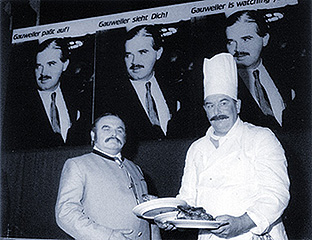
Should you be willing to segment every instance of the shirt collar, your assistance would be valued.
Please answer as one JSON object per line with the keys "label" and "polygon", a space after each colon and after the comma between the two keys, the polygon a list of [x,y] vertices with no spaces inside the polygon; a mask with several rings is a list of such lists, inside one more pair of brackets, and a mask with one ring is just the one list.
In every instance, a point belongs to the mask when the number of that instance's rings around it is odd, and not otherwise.
{"label": "shirt collar", "polygon": [[53,91],[46,91],[38,90],[38,91],[41,97],[42,96],[46,97],[46,96],[50,97],[50,95],[54,92],[56,92],[56,96],[59,96],[61,94],[61,90],[60,85]]}
{"label": "shirt collar", "polygon": [[94,146],[93,149],[94,150],[97,152],[104,154],[102,155],[107,155],[104,157],[108,156],[110,160],[111,158],[113,161],[115,157],[116,159],[116,157],[120,159],[122,159],[122,156],[120,152],[119,153],[115,155],[109,154],[99,149],[98,147]]}
{"label": "shirt collar", "polygon": [[262,58],[261,60],[260,58],[260,62],[258,66],[254,68],[247,68],[247,71],[252,73],[252,72],[256,70],[260,70],[263,66]]}
{"label": "shirt collar", "polygon": [[133,85],[137,86],[138,85],[144,85],[148,82],[151,82],[152,86],[154,84],[156,80],[154,72],[153,73],[153,74],[151,78],[147,81],[134,80],[130,79],[130,81]]}

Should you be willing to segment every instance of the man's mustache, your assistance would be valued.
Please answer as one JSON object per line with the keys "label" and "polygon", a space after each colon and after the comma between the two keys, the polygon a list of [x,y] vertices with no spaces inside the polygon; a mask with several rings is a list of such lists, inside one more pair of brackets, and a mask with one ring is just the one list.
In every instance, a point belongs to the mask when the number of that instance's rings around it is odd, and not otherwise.
{"label": "man's mustache", "polygon": [[218,120],[227,119],[230,117],[226,115],[216,115],[212,117],[211,116],[210,121],[214,121]]}
{"label": "man's mustache", "polygon": [[251,55],[247,52],[240,52],[236,51],[233,56],[236,57],[241,57],[249,55]]}
{"label": "man's mustache", "polygon": [[48,75],[40,75],[39,80],[41,81],[51,79],[52,77]]}
{"label": "man's mustache", "polygon": [[119,142],[121,144],[122,144],[121,140],[119,138],[115,137],[110,137],[106,139],[105,140],[106,144],[107,142],[114,139],[118,141],[116,142]]}
{"label": "man's mustache", "polygon": [[144,68],[144,66],[142,65],[136,64],[138,65],[132,64],[130,68],[132,70],[134,70],[140,68]]}

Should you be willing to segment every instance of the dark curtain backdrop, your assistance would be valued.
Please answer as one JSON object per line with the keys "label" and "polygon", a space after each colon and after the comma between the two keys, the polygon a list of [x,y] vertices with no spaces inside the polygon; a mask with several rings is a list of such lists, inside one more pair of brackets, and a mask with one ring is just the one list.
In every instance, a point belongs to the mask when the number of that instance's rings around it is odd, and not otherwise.
{"label": "dark curtain backdrop", "polygon": [[[2,154],[2,215],[3,223],[2,235],[37,238],[69,238],[66,234],[59,229],[55,222],[54,209],[61,170],[66,159],[83,154],[90,151],[92,147],[87,146],[76,148],[60,148],[56,149],[18,152]],[[311,217],[311,174],[312,170],[311,159],[311,137],[309,132],[297,132],[278,136],[284,143],[289,165],[289,173],[291,181],[291,199],[288,207],[285,212],[283,219],[290,239],[310,239],[312,234]],[[141,167],[146,177],[150,192],[161,197],[175,196],[179,189],[183,172],[185,155],[188,148],[193,140],[175,140],[149,141],[139,144],[136,153],[132,160]],[[193,239],[195,232],[191,231],[179,232],[164,233],[164,239]],[[297,139],[289,143],[288,139]]]}

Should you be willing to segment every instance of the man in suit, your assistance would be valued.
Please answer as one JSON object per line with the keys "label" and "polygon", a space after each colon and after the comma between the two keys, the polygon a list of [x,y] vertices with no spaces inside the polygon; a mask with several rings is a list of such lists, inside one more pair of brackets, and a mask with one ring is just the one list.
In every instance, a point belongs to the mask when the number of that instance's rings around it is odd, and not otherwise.
{"label": "man in suit", "polygon": [[227,17],[226,28],[227,46],[228,52],[233,55],[238,66],[239,82],[238,88],[239,90],[239,98],[243,100],[241,108],[241,118],[246,121],[254,124],[270,128],[273,130],[281,130],[284,126],[283,115],[287,107],[291,102],[294,95],[294,91],[289,86],[287,73],[286,69],[275,61],[274,65],[267,64],[272,59],[272,55],[263,60],[263,50],[269,43],[270,36],[268,27],[263,17],[256,11],[239,11]]}
{"label": "man in suit", "polygon": [[116,115],[107,113],[96,119],[94,125],[91,131],[91,137],[94,144],[92,153],[87,154],[73,158],[67,160],[64,165],[61,177],[58,196],[55,211],[57,224],[67,233],[76,239],[93,240],[109,239],[114,240],[132,239],[157,240],[161,240],[159,229],[155,224],[151,224],[151,229],[149,222],[134,215],[132,209],[140,203],[149,199],[147,188],[142,172],[139,167],[129,160],[122,157],[121,151],[126,141],[126,128],[124,122]]}
{"label": "man in suit", "polygon": [[156,74],[155,67],[163,53],[162,40],[159,32],[155,26],[149,25],[144,25],[135,27],[127,32],[124,45],[125,51],[124,60],[127,72],[126,79],[122,79],[122,82],[117,82],[113,98],[113,105],[114,109],[124,120],[129,127],[129,131],[134,139],[138,140],[151,139],[162,139],[168,136],[168,125],[179,108],[179,103],[175,95],[174,91],[170,86],[169,82],[160,73]]}
{"label": "man in suit", "polygon": [[53,147],[65,145],[82,145],[89,143],[89,137],[85,130],[88,119],[83,116],[77,105],[78,102],[76,93],[73,88],[65,92],[62,86],[63,74],[66,70],[69,64],[69,53],[66,42],[62,39],[53,38],[42,42],[38,47],[36,57],[35,78],[36,76],[36,89],[24,89],[15,100],[17,103],[12,110],[9,125],[10,130],[7,139],[11,149],[27,149]]}

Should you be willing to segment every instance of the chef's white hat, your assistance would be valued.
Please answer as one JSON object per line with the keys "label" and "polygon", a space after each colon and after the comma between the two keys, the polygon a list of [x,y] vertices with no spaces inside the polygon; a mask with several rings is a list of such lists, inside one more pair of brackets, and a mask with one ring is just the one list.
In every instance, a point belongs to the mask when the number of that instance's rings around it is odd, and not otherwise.
{"label": "chef's white hat", "polygon": [[237,100],[237,89],[238,85],[237,74],[237,70],[236,63],[232,55],[228,53],[221,53],[216,55],[210,59],[205,58],[203,66],[204,78],[203,82],[204,86],[204,100],[208,95],[219,94],[223,94],[227,95],[236,100]]}

